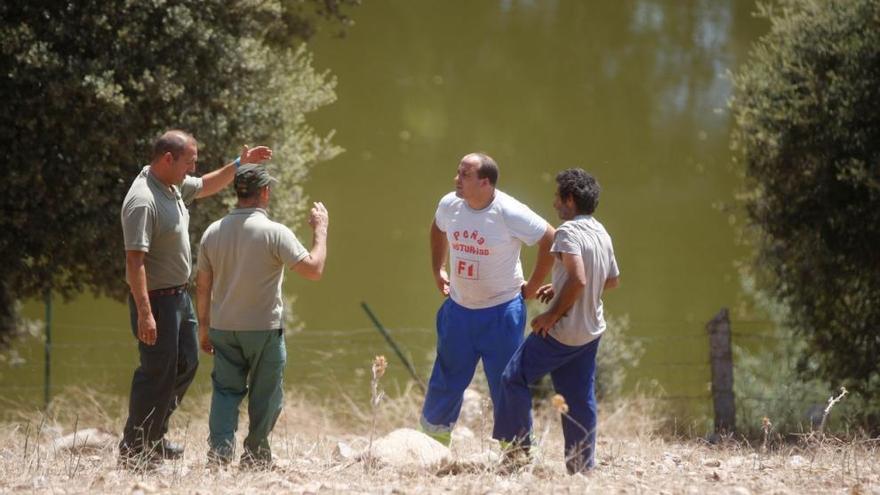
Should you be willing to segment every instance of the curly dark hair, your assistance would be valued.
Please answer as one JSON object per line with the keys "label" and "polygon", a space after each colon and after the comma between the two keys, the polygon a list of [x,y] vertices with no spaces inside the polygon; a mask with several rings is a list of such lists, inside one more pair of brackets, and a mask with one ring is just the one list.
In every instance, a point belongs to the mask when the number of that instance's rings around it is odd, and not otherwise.
{"label": "curly dark hair", "polygon": [[597,207],[599,202],[600,186],[594,177],[580,168],[573,168],[559,172],[556,177],[560,199],[564,200],[570,197],[574,199],[578,214],[591,215]]}

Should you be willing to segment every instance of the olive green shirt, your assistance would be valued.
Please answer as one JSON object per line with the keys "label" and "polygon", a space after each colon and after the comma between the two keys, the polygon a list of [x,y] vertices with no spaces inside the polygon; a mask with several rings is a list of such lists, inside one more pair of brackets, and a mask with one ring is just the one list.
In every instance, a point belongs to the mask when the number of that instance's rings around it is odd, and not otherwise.
{"label": "olive green shirt", "polygon": [[198,259],[198,270],[212,274],[210,328],[218,330],[242,331],[279,329],[283,327],[283,312],[282,287],[284,266],[293,266],[310,254],[289,228],[268,218],[266,211],[260,208],[240,208],[233,210],[225,217],[211,224],[206,230],[201,240]]}
{"label": "olive green shirt", "polygon": [[179,185],[166,186],[151,173],[149,166],[145,166],[134,180],[122,204],[121,217],[125,250],[145,252],[145,264],[147,291],[179,286],[189,282],[192,267],[189,234],[189,213],[187,207],[202,188],[202,179],[189,176]]}

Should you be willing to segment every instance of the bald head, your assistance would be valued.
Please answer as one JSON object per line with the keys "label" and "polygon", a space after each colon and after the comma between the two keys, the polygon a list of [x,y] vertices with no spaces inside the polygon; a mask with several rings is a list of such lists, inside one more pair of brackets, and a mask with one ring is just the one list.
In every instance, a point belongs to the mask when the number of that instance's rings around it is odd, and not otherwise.
{"label": "bald head", "polygon": [[170,153],[173,159],[177,160],[185,150],[188,144],[196,142],[193,136],[186,132],[181,130],[169,130],[164,133],[154,142],[152,151],[151,160],[154,162],[163,157],[166,153]]}
{"label": "bald head", "polygon": [[471,153],[464,156],[461,161],[473,164],[477,166],[477,177],[480,179],[488,179],[492,187],[496,186],[499,174],[499,169],[495,160],[486,154],[482,153]]}

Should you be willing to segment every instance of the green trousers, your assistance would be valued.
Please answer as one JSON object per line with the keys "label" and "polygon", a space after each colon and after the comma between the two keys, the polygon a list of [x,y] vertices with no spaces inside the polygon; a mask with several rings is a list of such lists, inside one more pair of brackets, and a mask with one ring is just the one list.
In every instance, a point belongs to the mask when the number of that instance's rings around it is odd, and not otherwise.
{"label": "green trousers", "polygon": [[211,329],[209,334],[214,350],[214,368],[212,374],[213,391],[209,419],[209,456],[221,461],[231,461],[235,450],[235,434],[238,424],[239,406],[244,397],[248,395],[249,430],[244,443],[243,460],[265,462],[271,461],[271,451],[268,439],[282,408],[283,392],[282,386],[286,352],[282,330],[248,331],[228,331]]}

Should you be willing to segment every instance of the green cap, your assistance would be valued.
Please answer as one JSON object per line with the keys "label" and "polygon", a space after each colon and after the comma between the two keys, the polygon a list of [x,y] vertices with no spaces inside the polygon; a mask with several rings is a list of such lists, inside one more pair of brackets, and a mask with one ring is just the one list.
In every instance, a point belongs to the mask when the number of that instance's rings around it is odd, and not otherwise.
{"label": "green cap", "polygon": [[234,185],[236,192],[239,196],[252,196],[262,187],[278,182],[278,180],[271,176],[264,166],[253,164],[247,164],[239,167],[235,174]]}

